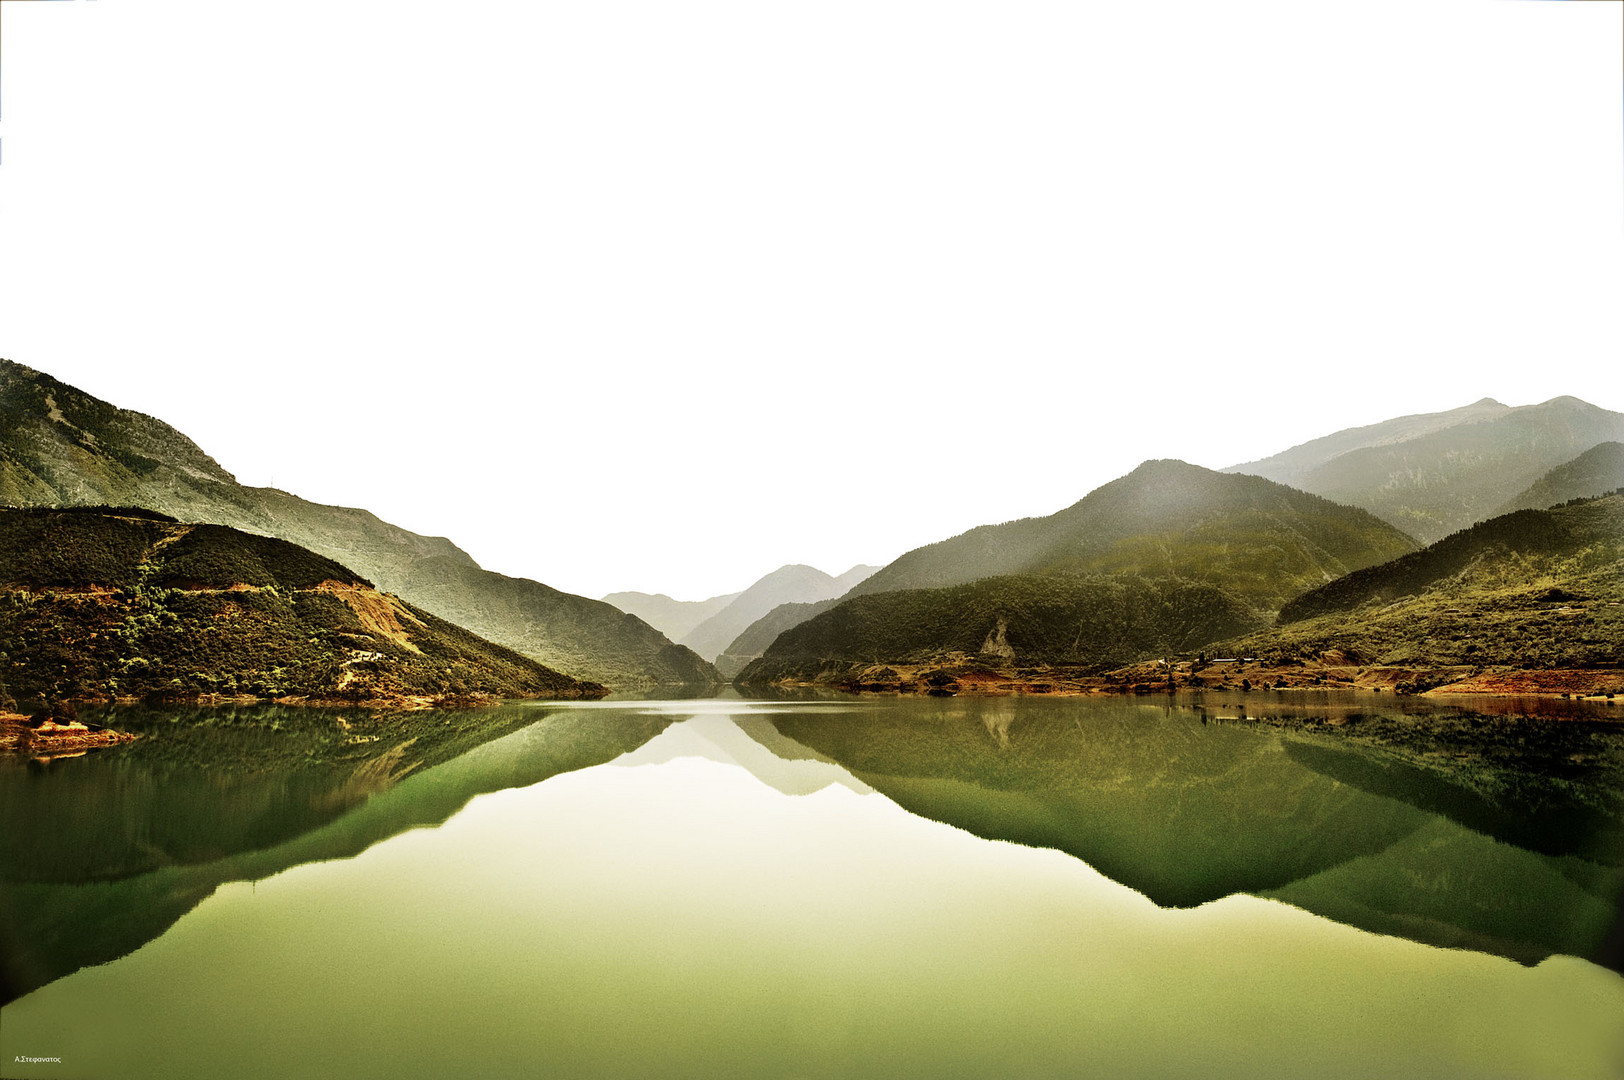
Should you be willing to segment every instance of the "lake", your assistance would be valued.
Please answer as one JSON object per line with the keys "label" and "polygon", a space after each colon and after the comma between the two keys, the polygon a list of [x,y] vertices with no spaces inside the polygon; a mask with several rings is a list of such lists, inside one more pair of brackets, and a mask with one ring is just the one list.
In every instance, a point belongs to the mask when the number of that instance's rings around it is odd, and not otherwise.
{"label": "lake", "polygon": [[394,714],[287,709],[125,709],[108,715],[142,740],[69,760],[0,760],[0,928],[8,1003],[0,1011],[0,1078],[569,1077],[1617,1077],[1624,1074],[1624,976],[1597,960],[1616,955],[1624,877],[1624,729],[1607,706],[1235,694],[1135,699],[982,698],[534,703],[471,712]]}

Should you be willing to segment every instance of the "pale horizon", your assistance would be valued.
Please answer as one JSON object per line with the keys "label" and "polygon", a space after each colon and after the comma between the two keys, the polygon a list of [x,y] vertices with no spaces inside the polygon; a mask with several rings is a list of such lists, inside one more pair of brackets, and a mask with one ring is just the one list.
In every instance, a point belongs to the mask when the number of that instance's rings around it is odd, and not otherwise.
{"label": "pale horizon", "polygon": [[1568,395],[1614,410],[1624,288],[1624,106],[1618,91],[1619,6],[1437,0],[1111,7],[843,4],[773,12],[738,3],[489,6],[448,19],[438,5],[339,0],[312,22],[268,5],[151,0],[142,4],[7,4],[0,186],[0,355],[175,426],[247,485],[277,487],[315,502],[361,507],[414,532],[448,537],[487,568],[589,597],[636,590],[690,601],[737,591],[786,563],[840,573],[985,524],[1052,513],[1152,457],[1222,469],[1340,430],[1492,398],[1516,407]]}

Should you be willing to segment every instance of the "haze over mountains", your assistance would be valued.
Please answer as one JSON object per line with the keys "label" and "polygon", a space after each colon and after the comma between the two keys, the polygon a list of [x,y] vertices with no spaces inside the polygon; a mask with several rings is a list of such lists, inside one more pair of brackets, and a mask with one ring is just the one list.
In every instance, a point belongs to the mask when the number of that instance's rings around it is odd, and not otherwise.
{"label": "haze over mountains", "polygon": [[664,594],[652,594],[635,591],[608,593],[601,600],[641,619],[674,641],[679,641],[702,622],[719,612],[741,594],[737,593],[724,594],[699,601],[680,601]]}
{"label": "haze over mountains", "polygon": [[779,635],[739,676],[743,682],[851,679],[854,668],[963,663],[973,658],[998,666],[1056,664],[1095,668],[1124,664],[1140,657],[1188,649],[1256,627],[1292,596],[1349,572],[1415,550],[1413,540],[1367,513],[1255,477],[1227,475],[1177,461],[1150,461],[1053,516],[982,527],[906,554],[859,585],[840,602]]}
{"label": "haze over mountains", "polygon": [[642,617],[658,629],[713,662],[725,678],[731,679],[779,633],[827,606],[879,568],[860,564],[836,577],[806,565],[792,563],[764,576],[744,591],[695,602],[677,601],[662,594],[627,592],[609,594],[604,600]]}
{"label": "haze over mountains", "polygon": [[1574,499],[1598,496],[1624,487],[1624,443],[1606,442],[1592,448],[1571,461],[1555,467],[1524,491],[1499,508],[1498,514],[1521,509],[1546,509]]}
{"label": "haze over mountains", "polygon": [[[446,538],[422,536],[382,521],[365,510],[318,505],[275,489],[245,487],[184,435],[157,419],[118,408],[23,365],[0,359],[0,503],[28,506],[105,504],[148,507],[185,522],[209,522],[285,539],[350,567],[384,590],[561,672],[620,689],[715,685],[720,678],[709,663],[637,618],[604,603],[555,590],[538,582],[488,572]],[[364,461],[339,466],[365,469]]]}
{"label": "haze over mountains", "polygon": [[714,662],[734,640],[754,622],[782,604],[793,603],[810,603],[839,597],[873,573],[877,567],[858,565],[836,578],[811,566],[796,564],[782,567],[758,580],[720,611],[696,627],[681,639],[681,643]]}
{"label": "haze over mountains", "polygon": [[[1334,433],[1250,464],[1215,471],[1173,460],[1151,460],[1052,515],[989,525],[908,552],[881,569],[860,565],[837,577],[800,564],[783,566],[741,592],[685,603],[660,594],[612,593],[632,611],[486,571],[448,539],[410,533],[361,510],[312,504],[275,489],[244,487],[184,435],[150,417],[122,410],[31,369],[0,360],[0,502],[26,506],[141,506],[186,522],[222,525],[299,544],[423,610],[567,676],[626,690],[715,685],[723,675],[754,681],[825,680],[897,664],[1061,665],[1089,671],[1256,633],[1279,611],[1299,622],[1315,604],[1371,581],[1407,581],[1414,566],[1450,564],[1449,580],[1480,586],[1492,566],[1497,588],[1529,586],[1533,572],[1613,600],[1615,547],[1573,525],[1592,510],[1514,516],[1418,553],[1419,543],[1501,510],[1569,502],[1624,486],[1624,416],[1566,397],[1516,409],[1488,399],[1442,413],[1413,415]],[[1589,536],[1579,547],[1522,550],[1554,529],[1562,537]],[[1356,620],[1391,588],[1385,584],[1345,613]],[[1457,567],[1448,552],[1469,551],[1472,559]],[[1611,629],[1589,643],[1610,648]],[[1603,513],[1602,534],[1618,524]],[[1430,578],[1423,594],[1444,587]]]}
{"label": "haze over mountains", "polygon": [[1566,395],[1537,405],[1511,407],[1487,398],[1453,411],[1406,416],[1364,427],[1347,429],[1291,448],[1268,458],[1229,467],[1224,472],[1258,475],[1369,511],[1426,544],[1499,512],[1548,472],[1605,442],[1624,440],[1624,416]]}
{"label": "haze over mountains", "polygon": [[1071,506],[1050,516],[978,527],[959,536],[910,551],[861,583],[853,594],[963,584],[989,576],[1022,573],[1125,573],[1152,576],[1178,575],[1217,584],[1261,607],[1276,608],[1297,593],[1347,572],[1413,550],[1416,544],[1402,532],[1367,513],[1255,477],[1226,475],[1176,460],[1148,461],[1130,473],[1095,490]]}
{"label": "haze over mountains", "polygon": [[[1060,664],[1083,670],[1120,662],[1128,652],[1144,657],[1191,650],[1231,635],[1192,640],[1220,625],[1238,626],[1359,581],[1389,579],[1425,554],[1393,521],[1410,521],[1431,531],[1518,503],[1541,506],[1609,491],[1623,485],[1624,448],[1606,437],[1624,428],[1624,416],[1568,397],[1515,409],[1487,399],[1446,413],[1414,415],[1327,436],[1250,465],[1217,472],[1174,461],[1151,461],[1054,515],[985,526],[904,554],[836,602],[781,611],[751,630],[753,660],[738,676],[742,682],[911,683],[895,666],[990,666],[1008,674],[1024,664]],[[1608,569],[1621,553],[1593,532],[1566,530],[1567,562],[1543,571],[1609,598],[1618,590]],[[1530,585],[1531,553],[1503,545],[1536,521],[1519,517],[1484,526],[1456,547],[1491,561],[1500,585]],[[1307,484],[1337,482],[1339,492],[1362,491],[1370,511],[1243,472],[1252,467]],[[1570,659],[1592,662],[1615,643],[1610,620],[1598,637],[1571,640]],[[1201,583],[1214,592],[1148,595],[1147,583]],[[1527,612],[1520,612],[1503,627],[1513,640],[1527,640]],[[1493,536],[1516,557],[1491,556],[1482,536]],[[1265,635],[1246,638],[1245,652],[1264,649]],[[1557,662],[1561,648],[1541,651],[1544,662]],[[1558,512],[1555,520],[1575,520],[1580,511]],[[1603,515],[1600,534],[1619,525]],[[1516,660],[1495,649],[1498,663]]]}

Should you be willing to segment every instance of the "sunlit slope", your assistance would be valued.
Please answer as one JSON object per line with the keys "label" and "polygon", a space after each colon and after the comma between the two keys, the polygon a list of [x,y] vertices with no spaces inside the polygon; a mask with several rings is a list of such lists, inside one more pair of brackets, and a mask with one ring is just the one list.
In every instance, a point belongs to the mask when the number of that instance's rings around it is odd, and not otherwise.
{"label": "sunlit slope", "polygon": [[183,434],[159,420],[112,405],[23,365],[0,359],[0,502],[23,506],[112,505],[148,507],[184,521],[213,523],[282,538],[349,566],[385,590],[569,675],[627,689],[666,685],[708,685],[720,681],[713,667],[647,624],[606,603],[565,593],[537,582],[489,573],[447,539],[421,536],[383,521],[365,510],[314,504],[277,489],[245,487]]}
{"label": "sunlit slope", "polygon": [[906,553],[855,588],[851,595],[956,585],[999,574],[1117,573],[1148,577],[1180,577],[1220,587],[1258,607],[1272,611],[1299,592],[1414,549],[1410,538],[1370,514],[1254,476],[1227,475],[1173,460],[1155,460],[1095,490],[1071,507],[1049,516],[979,527],[959,536]]}
{"label": "sunlit slope", "polygon": [[182,524],[148,511],[0,509],[0,690],[24,700],[143,698],[188,700],[207,695],[373,701],[475,694],[514,698],[601,696],[603,687],[578,681],[371,587],[363,578],[332,560],[281,540],[220,526]]}
{"label": "sunlit slope", "polygon": [[1522,669],[1624,667],[1624,495],[1613,495],[1546,510],[1520,510],[1471,527],[1412,554],[1349,575],[1295,599],[1282,610],[1277,627],[1241,639],[1232,647],[1256,655],[1311,656],[1339,649],[1355,664],[1508,666]]}

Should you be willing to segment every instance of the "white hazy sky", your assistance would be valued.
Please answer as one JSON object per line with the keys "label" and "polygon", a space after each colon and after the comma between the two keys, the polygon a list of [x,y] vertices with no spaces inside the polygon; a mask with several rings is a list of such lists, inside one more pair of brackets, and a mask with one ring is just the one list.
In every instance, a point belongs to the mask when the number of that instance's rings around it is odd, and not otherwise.
{"label": "white hazy sky", "polygon": [[692,599],[735,590],[788,561],[839,572],[992,521],[1052,512],[1152,456],[1217,467],[1262,456],[1335,429],[1491,397],[1519,405],[1568,394],[1624,410],[1624,163],[1619,4],[1452,0],[1062,2],[378,0],[99,0],[5,4],[0,182],[0,354],[174,424],[248,484],[272,484],[313,500],[363,506],[418,532],[450,536],[488,567],[589,595],[634,588]]}

